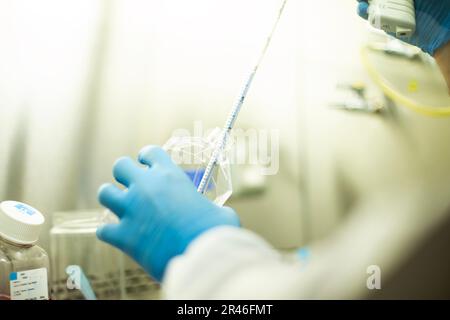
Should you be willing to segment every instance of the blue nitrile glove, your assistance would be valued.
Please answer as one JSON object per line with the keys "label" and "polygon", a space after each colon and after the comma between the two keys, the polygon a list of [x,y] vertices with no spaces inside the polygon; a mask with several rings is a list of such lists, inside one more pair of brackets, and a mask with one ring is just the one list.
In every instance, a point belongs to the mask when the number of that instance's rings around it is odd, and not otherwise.
{"label": "blue nitrile glove", "polygon": [[[450,41],[450,0],[415,0],[416,20],[416,32],[407,42],[422,49],[423,51],[428,53],[433,56],[437,50],[446,44]],[[359,2],[358,13],[361,17],[368,19],[368,5],[367,0],[357,0]]]}
{"label": "blue nitrile glove", "polygon": [[120,158],[114,166],[113,173],[116,180],[128,189],[122,190],[111,184],[103,185],[99,191],[99,199],[100,203],[115,213],[120,219],[120,224],[108,224],[99,228],[97,232],[98,238],[120,249],[136,260],[147,272],[157,280],[161,281],[168,263],[174,257],[182,254],[194,239],[204,232],[218,226],[239,226],[239,219],[232,209],[219,207],[198,192],[189,178],[179,167],[174,164],[168,154],[162,148],[151,146],[143,149],[139,155],[139,161],[147,167],[142,167],[136,162],[129,158]]}

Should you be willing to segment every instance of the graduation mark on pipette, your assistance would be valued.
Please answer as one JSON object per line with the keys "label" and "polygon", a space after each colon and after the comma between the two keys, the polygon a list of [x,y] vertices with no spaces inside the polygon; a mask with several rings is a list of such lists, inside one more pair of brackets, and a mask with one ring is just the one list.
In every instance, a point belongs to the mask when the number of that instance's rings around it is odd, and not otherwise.
{"label": "graduation mark on pipette", "polygon": [[257,61],[250,74],[246,79],[245,83],[237,101],[234,105],[224,127],[216,147],[213,152],[198,188],[198,193],[204,194],[207,190],[206,186],[208,186],[217,163],[227,144],[229,135],[234,126],[242,106],[245,100],[255,76],[270,45],[271,41],[283,14],[286,4],[288,0],[283,0],[273,27],[268,36],[262,51]]}

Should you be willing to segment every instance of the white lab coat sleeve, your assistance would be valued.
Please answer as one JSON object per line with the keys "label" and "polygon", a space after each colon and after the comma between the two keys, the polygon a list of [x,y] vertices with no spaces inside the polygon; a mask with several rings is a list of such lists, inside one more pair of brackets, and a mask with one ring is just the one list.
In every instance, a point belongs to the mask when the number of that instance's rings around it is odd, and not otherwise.
{"label": "white lab coat sleeve", "polygon": [[254,233],[246,230],[230,227],[218,227],[207,232],[194,241],[188,248],[185,254],[172,260],[168,267],[163,284],[163,290],[166,298],[171,299],[242,299],[291,298],[296,297],[289,288],[296,274],[302,273],[300,260],[293,258],[288,258],[274,249],[264,240]]}
{"label": "white lab coat sleeve", "polygon": [[345,222],[331,235],[309,246],[310,257],[303,263],[296,254],[283,254],[274,249],[263,239],[251,231],[230,227],[217,227],[205,233],[192,242],[185,253],[170,262],[163,283],[163,291],[165,298],[174,299],[348,299],[366,297],[370,292],[367,282],[370,278],[369,268],[377,265],[382,272],[383,278],[390,278],[391,272],[395,271],[399,263],[407,258],[430,231],[438,225],[448,214],[449,190],[440,185],[425,184],[421,181],[387,188],[356,205]]}

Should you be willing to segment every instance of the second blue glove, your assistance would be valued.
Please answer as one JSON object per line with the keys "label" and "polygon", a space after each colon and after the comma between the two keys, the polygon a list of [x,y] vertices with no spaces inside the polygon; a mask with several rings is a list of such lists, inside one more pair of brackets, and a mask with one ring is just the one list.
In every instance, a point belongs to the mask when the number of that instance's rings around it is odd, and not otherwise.
{"label": "second blue glove", "polygon": [[[438,49],[446,44],[450,41],[450,0],[415,0],[416,20],[416,34],[407,42],[418,47],[433,56]],[[358,14],[362,17],[366,19],[368,18],[368,5],[367,0],[358,0]]]}

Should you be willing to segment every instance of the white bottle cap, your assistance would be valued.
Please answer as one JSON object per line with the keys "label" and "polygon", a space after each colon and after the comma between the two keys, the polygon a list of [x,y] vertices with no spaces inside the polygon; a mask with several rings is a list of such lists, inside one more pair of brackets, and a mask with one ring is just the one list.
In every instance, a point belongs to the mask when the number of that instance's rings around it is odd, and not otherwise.
{"label": "white bottle cap", "polygon": [[30,245],[36,243],[38,240],[41,227],[45,221],[44,216],[39,211],[25,204],[14,201],[7,201],[0,203],[0,237],[17,244],[26,245]]}

